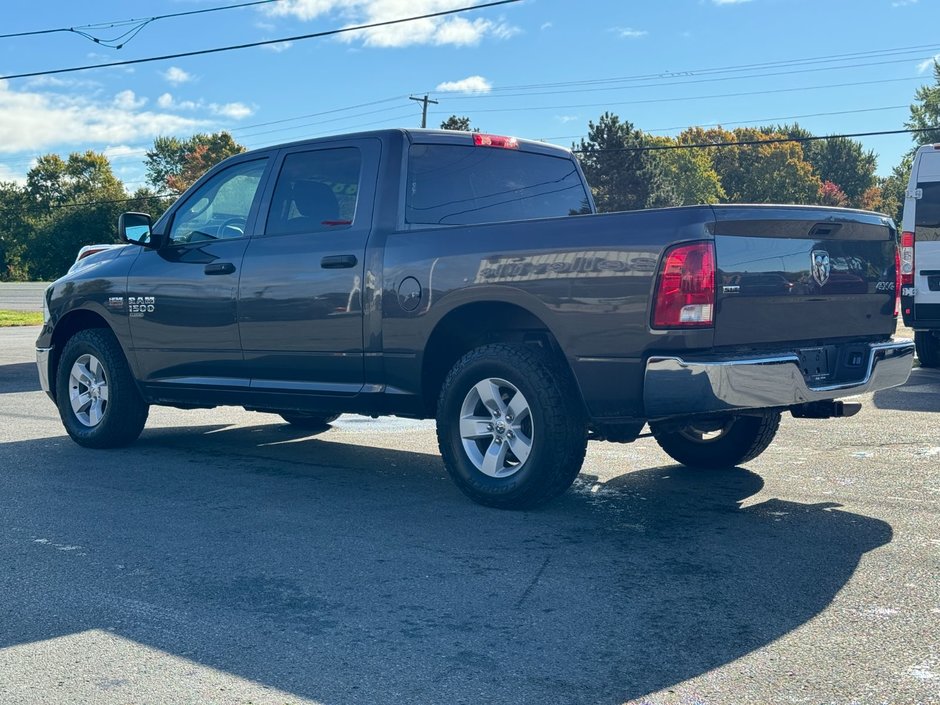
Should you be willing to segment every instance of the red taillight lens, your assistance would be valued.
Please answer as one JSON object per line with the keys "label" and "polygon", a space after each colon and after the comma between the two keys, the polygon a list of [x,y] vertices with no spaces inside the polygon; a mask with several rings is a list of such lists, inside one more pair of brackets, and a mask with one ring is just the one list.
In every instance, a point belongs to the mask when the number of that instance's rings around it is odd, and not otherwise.
{"label": "red taillight lens", "polygon": [[900,261],[900,252],[898,248],[895,248],[896,261],[895,274],[895,304],[894,317],[897,318],[900,314],[900,300],[901,284]]}
{"label": "red taillight lens", "polygon": [[513,137],[500,136],[487,134],[473,133],[473,141],[475,146],[482,146],[503,148],[510,149],[518,149],[519,145],[517,139]]}
{"label": "red taillight lens", "polygon": [[915,235],[913,232],[903,232],[901,236],[899,259],[900,266],[899,267],[901,286],[913,286],[914,282],[914,270],[915,264],[914,257]]}
{"label": "red taillight lens", "polygon": [[654,305],[653,328],[710,327],[713,323],[715,296],[715,255],[713,242],[701,242],[693,244],[677,246],[668,251],[664,257],[659,271]]}

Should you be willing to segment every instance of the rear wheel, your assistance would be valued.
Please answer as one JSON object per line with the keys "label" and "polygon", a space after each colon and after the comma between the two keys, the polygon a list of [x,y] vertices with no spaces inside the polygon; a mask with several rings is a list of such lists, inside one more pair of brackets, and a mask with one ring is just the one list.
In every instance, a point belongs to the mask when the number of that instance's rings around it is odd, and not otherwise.
{"label": "rear wheel", "polygon": [[56,398],[60,416],[67,432],[75,442],[85,447],[100,448],[119,447],[133,442],[141,433],[149,412],[149,407],[138,390],[120,345],[109,329],[89,329],[78,332],[66,343],[59,361],[56,380]]}
{"label": "rear wheel", "polygon": [[579,473],[586,449],[587,435],[585,418],[570,375],[554,358],[541,348],[519,344],[490,344],[469,352],[454,365],[443,384],[437,410],[437,436],[446,469],[460,489],[473,500],[483,505],[509,509],[519,509],[537,506],[563,493]]}
{"label": "rear wheel", "polygon": [[309,414],[301,412],[284,412],[279,414],[286,422],[298,428],[316,432],[321,432],[329,430],[332,422],[339,418],[339,414],[330,415],[316,414]]}
{"label": "rear wheel", "polygon": [[698,422],[677,428],[674,424],[651,423],[651,430],[658,444],[670,457],[686,466],[712,469],[732,467],[756,458],[770,445],[779,427],[780,417],[779,412],[770,412],[761,416],[729,416],[722,419]]}
{"label": "rear wheel", "polygon": [[915,345],[917,356],[922,367],[934,368],[935,367],[940,367],[940,337],[935,332],[929,331],[915,331]]}

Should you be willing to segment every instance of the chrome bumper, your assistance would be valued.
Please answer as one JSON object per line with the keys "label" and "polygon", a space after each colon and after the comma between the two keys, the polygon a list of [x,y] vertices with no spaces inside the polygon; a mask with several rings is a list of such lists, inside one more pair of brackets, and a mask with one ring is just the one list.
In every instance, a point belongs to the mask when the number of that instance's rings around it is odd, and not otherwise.
{"label": "chrome bumper", "polygon": [[50,378],[49,369],[49,362],[53,348],[36,348],[36,358],[39,378],[42,390],[47,394],[51,396]]}
{"label": "chrome bumper", "polygon": [[647,419],[745,409],[784,407],[856,395],[900,385],[906,382],[910,374],[914,353],[914,343],[909,340],[897,340],[892,343],[870,344],[867,369],[861,380],[829,386],[811,387],[806,383],[796,354],[789,353],[778,356],[724,360],[687,360],[673,356],[650,357],[646,365],[644,385],[644,400]]}

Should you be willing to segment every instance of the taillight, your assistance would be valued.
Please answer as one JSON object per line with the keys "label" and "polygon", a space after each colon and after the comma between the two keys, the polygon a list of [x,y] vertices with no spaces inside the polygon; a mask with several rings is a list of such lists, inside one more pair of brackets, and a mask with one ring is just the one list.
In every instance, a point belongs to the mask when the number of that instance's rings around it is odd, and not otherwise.
{"label": "taillight", "polygon": [[510,149],[518,149],[519,146],[516,138],[503,136],[477,133],[473,133],[473,141],[475,146],[482,146],[503,148]]}
{"label": "taillight", "polygon": [[915,264],[914,257],[915,235],[913,232],[903,232],[901,238],[899,258],[900,264],[900,282],[902,287],[907,286],[913,286],[914,282],[914,272]]}
{"label": "taillight", "polygon": [[710,327],[713,323],[715,300],[715,255],[713,242],[700,242],[692,244],[676,246],[668,251],[664,257],[659,271],[654,304],[653,328]]}
{"label": "taillight", "polygon": [[901,286],[900,259],[900,251],[896,246],[895,251],[895,300],[894,317],[896,318],[900,315],[901,299],[900,300]]}

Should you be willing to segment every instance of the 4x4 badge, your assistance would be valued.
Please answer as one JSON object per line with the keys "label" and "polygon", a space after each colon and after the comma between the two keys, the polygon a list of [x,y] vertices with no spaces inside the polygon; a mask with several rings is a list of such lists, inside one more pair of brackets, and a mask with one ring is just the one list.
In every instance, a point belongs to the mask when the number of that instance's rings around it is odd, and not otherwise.
{"label": "4x4 badge", "polygon": [[828,252],[824,250],[813,250],[811,254],[811,271],[813,279],[821,286],[824,286],[830,277],[831,268],[830,257]]}

